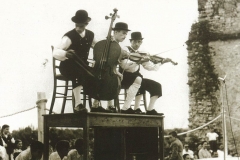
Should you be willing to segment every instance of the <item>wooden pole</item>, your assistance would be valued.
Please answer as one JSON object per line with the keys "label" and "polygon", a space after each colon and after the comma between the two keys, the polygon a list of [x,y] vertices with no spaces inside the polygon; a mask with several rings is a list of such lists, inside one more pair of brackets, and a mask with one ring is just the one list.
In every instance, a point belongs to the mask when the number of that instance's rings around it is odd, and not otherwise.
{"label": "wooden pole", "polygon": [[44,143],[44,139],[43,137],[44,133],[43,132],[44,128],[42,127],[44,127],[43,122],[44,124],[43,116],[41,115],[46,114],[46,109],[45,111],[47,100],[44,92],[38,92],[37,95],[37,99],[38,99],[36,103],[38,108],[38,141],[42,142],[43,143]]}

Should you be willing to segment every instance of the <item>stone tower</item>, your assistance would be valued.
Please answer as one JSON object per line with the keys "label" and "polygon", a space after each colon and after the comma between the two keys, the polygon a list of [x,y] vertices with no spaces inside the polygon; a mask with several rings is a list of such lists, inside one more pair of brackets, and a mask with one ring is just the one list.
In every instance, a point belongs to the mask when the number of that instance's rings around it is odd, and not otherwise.
{"label": "stone tower", "polygon": [[[189,97],[190,101],[189,118],[189,128],[193,129],[203,125],[212,120],[216,117],[221,114],[222,101],[220,92],[223,87],[223,93],[224,103],[227,118],[228,142],[230,150],[234,150],[235,141],[239,152],[240,150],[240,132],[238,132],[240,123],[239,124],[240,116],[240,0],[198,0],[198,7],[199,15],[198,22],[192,25],[192,26],[187,43],[188,47],[188,57],[189,71],[188,75],[189,79],[188,83],[190,90]],[[198,137],[204,139],[205,135],[208,131],[208,127],[204,127],[196,132]],[[221,117],[212,124],[220,132],[222,132],[222,125]],[[218,77],[223,77],[227,75],[224,85],[221,86],[221,82],[218,79]]]}

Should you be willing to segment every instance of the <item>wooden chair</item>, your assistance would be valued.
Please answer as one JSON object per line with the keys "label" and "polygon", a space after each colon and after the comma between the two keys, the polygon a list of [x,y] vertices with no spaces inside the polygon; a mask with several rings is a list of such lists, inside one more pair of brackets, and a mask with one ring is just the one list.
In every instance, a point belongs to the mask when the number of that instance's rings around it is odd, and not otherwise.
{"label": "wooden chair", "polygon": [[[60,61],[56,59],[53,57],[52,61],[53,71],[53,75],[54,83],[53,90],[52,99],[50,107],[49,114],[51,114],[53,113],[53,109],[56,97],[57,98],[61,98],[63,99],[61,111],[61,114],[63,114],[65,109],[66,102],[67,100],[71,100],[72,102],[73,112],[74,110],[75,102],[72,90],[73,89],[71,84],[71,80],[67,79],[67,78],[60,74],[59,69],[59,67]],[[92,105],[91,98],[84,94],[84,91],[81,92],[81,93],[83,96],[83,104],[86,108],[86,102],[88,99],[89,103],[89,107],[91,108]],[[58,92],[58,89],[62,88],[63,88],[63,92]],[[54,47],[52,46],[51,47],[53,52]],[[72,94],[68,94],[70,89],[71,93]],[[62,82],[64,83],[63,85],[59,84],[61,82],[62,84]]]}

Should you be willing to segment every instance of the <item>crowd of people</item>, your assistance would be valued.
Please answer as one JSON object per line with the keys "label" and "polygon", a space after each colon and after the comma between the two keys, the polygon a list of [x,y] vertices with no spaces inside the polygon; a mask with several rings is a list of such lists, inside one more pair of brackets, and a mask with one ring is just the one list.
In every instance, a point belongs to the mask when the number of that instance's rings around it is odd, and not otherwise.
{"label": "crowd of people", "polygon": [[[44,144],[41,142],[34,140],[32,140],[29,146],[24,150],[22,150],[23,144],[21,140],[19,139],[14,139],[11,134],[9,130],[10,129],[9,125],[3,125],[1,129],[0,140],[0,160],[39,160],[42,158],[44,150]],[[72,147],[70,142],[66,140],[59,140],[56,144],[54,149],[49,151],[49,160],[83,160],[83,150],[84,152],[83,143],[83,139],[80,138],[75,140],[73,145]]]}
{"label": "crowd of people", "polygon": [[[178,138],[177,133],[174,131],[170,133],[169,134],[168,138],[167,138],[169,142],[170,143],[168,148],[167,155],[165,158],[167,160],[193,160],[197,159],[214,158],[218,158],[216,157],[223,158],[224,156],[224,147],[223,143],[219,140],[219,136],[215,131],[213,127],[210,127],[210,132],[206,133],[206,136],[203,141],[197,145],[197,148],[192,150],[189,148],[189,144],[187,142],[183,144],[182,143]],[[227,157],[238,157],[238,155],[230,152],[228,154],[227,152]]]}
{"label": "crowd of people", "polygon": [[[20,157],[32,157],[32,158],[37,160],[40,159],[43,152],[43,145],[42,143],[37,141],[33,141],[27,150],[22,151],[22,145],[23,147],[22,140],[13,138],[9,130],[10,128],[10,126],[6,124],[0,128],[1,132],[0,137],[0,160],[21,160],[25,159]],[[40,154],[41,152],[41,155]]]}

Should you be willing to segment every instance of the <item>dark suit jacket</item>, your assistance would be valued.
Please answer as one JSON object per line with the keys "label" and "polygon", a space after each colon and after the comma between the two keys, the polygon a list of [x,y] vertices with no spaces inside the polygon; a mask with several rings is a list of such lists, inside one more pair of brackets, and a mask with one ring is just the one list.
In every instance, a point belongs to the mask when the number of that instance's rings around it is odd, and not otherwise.
{"label": "dark suit jacket", "polygon": [[183,160],[182,154],[183,152],[183,147],[182,142],[178,139],[177,139],[171,143],[170,147],[170,151],[171,153],[169,157],[169,160]]}
{"label": "dark suit jacket", "polygon": [[7,138],[4,136],[2,136],[2,138],[7,145],[6,150],[8,155],[11,155],[9,154],[13,153],[14,145],[15,144],[11,142],[12,136],[8,136]]}

